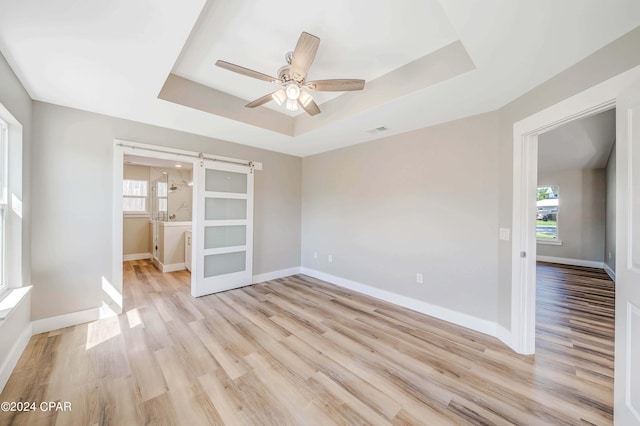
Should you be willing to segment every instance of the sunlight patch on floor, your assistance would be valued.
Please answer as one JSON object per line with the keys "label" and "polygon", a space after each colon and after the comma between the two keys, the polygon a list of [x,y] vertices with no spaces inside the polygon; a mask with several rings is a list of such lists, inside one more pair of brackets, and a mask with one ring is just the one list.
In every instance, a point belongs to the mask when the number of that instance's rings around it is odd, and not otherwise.
{"label": "sunlight patch on floor", "polygon": [[[88,324],[87,331],[87,335],[85,349],[88,350],[107,341],[108,340],[121,334],[119,319],[117,315],[114,312],[111,316]],[[108,309],[108,305],[103,305],[103,307]]]}
{"label": "sunlight patch on floor", "polygon": [[127,312],[127,317],[130,329],[140,325],[144,328],[144,324],[137,309],[134,309]]}

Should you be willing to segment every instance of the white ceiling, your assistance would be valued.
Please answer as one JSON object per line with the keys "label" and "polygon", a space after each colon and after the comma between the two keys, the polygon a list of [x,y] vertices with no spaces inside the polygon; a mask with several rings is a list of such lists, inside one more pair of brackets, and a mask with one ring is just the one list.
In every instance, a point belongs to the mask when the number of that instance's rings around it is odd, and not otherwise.
{"label": "white ceiling", "polygon": [[553,172],[565,170],[597,169],[606,167],[608,158],[616,138],[615,108],[592,116],[570,122],[539,136],[538,141],[538,172]]}
{"label": "white ceiling", "polygon": [[[140,0],[136,1],[60,0],[0,0],[0,49],[33,99],[54,103],[301,156],[305,156],[499,108],[539,84],[622,35],[640,25],[640,3],[636,0],[539,0],[445,0],[308,1],[261,2],[246,0]],[[293,137],[234,119],[158,99],[158,94],[171,72],[248,101],[268,93],[271,86],[212,66],[220,58],[272,75],[283,62],[283,54],[294,47],[301,31],[307,31],[322,38],[309,78],[376,78],[458,39],[475,65],[473,70],[375,105],[355,114],[324,121],[320,114],[317,127]],[[365,130],[385,125],[390,131],[374,135]],[[340,97],[335,102],[353,102],[354,98]],[[330,97],[317,96],[322,105]]]}

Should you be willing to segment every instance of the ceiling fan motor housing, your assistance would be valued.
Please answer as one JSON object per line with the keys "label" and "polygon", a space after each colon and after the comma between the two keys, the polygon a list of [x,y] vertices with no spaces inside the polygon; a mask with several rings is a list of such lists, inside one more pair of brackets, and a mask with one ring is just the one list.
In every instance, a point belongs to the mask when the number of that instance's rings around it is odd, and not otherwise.
{"label": "ceiling fan motor housing", "polygon": [[277,74],[279,79],[284,83],[285,83],[291,79],[290,76],[290,65],[285,65],[278,69],[278,73]]}

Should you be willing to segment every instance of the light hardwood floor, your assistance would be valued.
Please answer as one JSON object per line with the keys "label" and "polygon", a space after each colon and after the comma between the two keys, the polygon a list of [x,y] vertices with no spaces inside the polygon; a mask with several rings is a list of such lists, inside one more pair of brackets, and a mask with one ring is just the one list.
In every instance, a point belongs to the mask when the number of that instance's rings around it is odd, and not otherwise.
{"label": "light hardwood floor", "polygon": [[125,315],[34,336],[0,397],[0,401],[71,401],[71,413],[0,413],[0,425],[59,425],[214,424],[240,425],[421,424],[516,424],[520,425],[611,424],[612,418],[613,330],[613,284],[604,273],[595,269],[538,265],[538,341],[536,357],[517,356],[496,339],[300,275],[196,299],[190,297],[187,272],[161,274],[147,261],[125,262]]}

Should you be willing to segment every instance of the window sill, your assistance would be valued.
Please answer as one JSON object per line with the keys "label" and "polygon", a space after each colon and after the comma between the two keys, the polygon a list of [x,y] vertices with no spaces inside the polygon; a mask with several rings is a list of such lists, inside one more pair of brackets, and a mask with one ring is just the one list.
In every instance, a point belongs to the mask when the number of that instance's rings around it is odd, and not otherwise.
{"label": "window sill", "polygon": [[561,240],[542,240],[538,239],[537,242],[537,244],[545,245],[549,245],[560,246],[563,244]]}
{"label": "window sill", "polygon": [[150,217],[149,213],[142,213],[138,214],[134,213],[124,213],[123,216],[123,218],[150,218]]}
{"label": "window sill", "polygon": [[29,287],[10,288],[4,292],[0,296],[0,323],[8,317],[11,313],[20,303],[27,295],[31,289],[31,286],[27,286]]}

